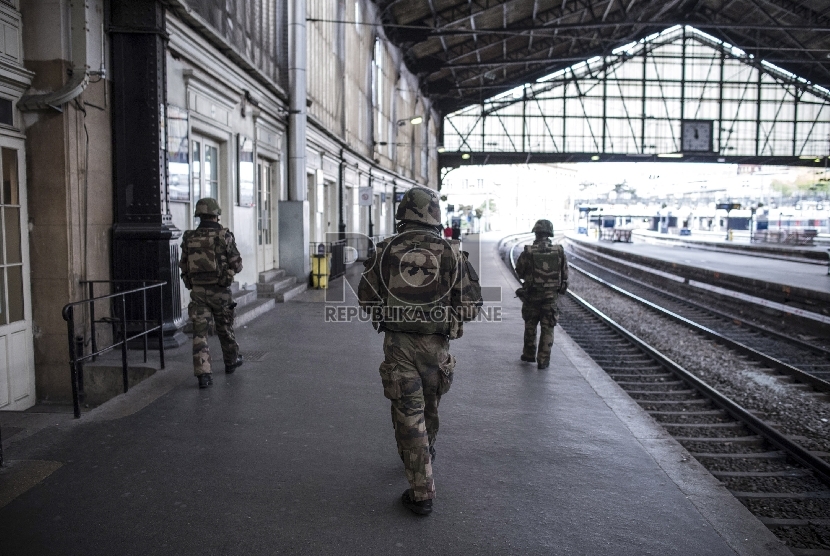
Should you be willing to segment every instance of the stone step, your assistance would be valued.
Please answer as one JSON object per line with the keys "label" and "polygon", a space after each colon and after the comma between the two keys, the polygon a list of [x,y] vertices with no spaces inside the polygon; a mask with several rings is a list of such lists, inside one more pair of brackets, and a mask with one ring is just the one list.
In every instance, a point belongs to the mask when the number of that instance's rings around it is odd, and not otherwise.
{"label": "stone step", "polygon": [[262,297],[266,296],[273,297],[273,294],[294,284],[297,282],[296,277],[290,276],[286,276],[264,283],[258,283],[256,291]]}
{"label": "stone step", "polygon": [[258,276],[258,283],[266,283],[285,276],[285,270],[279,269],[273,269],[261,272],[260,272]]}
{"label": "stone step", "polygon": [[236,312],[234,324],[235,328],[241,327],[275,307],[275,299],[256,299],[255,301],[247,305],[240,311],[238,307]]}
{"label": "stone step", "polygon": [[237,292],[232,294],[233,299],[237,304],[236,310],[240,310],[243,306],[244,307],[257,300],[257,291],[252,289],[250,290],[240,290]]}
{"label": "stone step", "polygon": [[[292,298],[307,290],[308,287],[306,283],[302,283],[298,284],[294,284],[287,288],[274,293],[273,295],[276,302],[281,303],[287,301]],[[271,295],[269,293],[269,298]]]}

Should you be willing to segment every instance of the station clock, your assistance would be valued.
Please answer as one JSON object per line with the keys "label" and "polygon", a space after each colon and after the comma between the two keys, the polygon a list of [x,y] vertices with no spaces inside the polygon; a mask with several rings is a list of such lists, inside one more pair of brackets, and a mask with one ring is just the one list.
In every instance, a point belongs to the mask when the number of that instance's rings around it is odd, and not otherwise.
{"label": "station clock", "polygon": [[713,150],[713,120],[681,120],[681,144],[683,152],[691,152],[700,153],[704,152],[711,153]]}

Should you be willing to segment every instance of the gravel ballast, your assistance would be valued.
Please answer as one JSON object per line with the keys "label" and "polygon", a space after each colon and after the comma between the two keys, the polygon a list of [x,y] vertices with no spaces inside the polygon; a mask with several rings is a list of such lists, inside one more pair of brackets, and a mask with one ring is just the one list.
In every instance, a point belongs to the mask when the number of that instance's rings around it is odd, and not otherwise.
{"label": "gravel ballast", "polygon": [[683,326],[607,289],[572,269],[569,281],[570,289],[627,329],[680,365],[747,409],[754,412],[784,433],[794,437],[806,448],[813,451],[830,452],[830,404],[824,396],[816,395],[808,390],[789,383],[786,377],[761,370],[757,363],[739,357],[732,351],[691,331]]}

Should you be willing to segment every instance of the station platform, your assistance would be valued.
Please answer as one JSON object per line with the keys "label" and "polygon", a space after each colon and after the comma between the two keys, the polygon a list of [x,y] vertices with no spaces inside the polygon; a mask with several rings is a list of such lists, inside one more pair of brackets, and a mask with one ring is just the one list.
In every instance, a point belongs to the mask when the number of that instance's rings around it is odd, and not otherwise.
{"label": "station platform", "polygon": [[731,240],[727,240],[722,232],[711,232],[695,230],[689,235],[679,235],[668,233],[661,233],[649,230],[639,229],[632,231],[632,240],[637,243],[650,243],[661,245],[677,246],[701,250],[706,250],[729,253],[734,253],[759,257],[819,265],[827,268],[830,257],[830,239],[824,235],[820,235],[814,238],[812,245],[801,245],[767,242],[751,242],[749,232],[738,232]]}
{"label": "station platform", "polygon": [[[478,251],[482,284],[502,288],[500,321],[468,323],[463,337],[450,345],[458,361],[452,390],[442,399],[435,471],[437,496],[431,517],[417,517],[402,506],[399,499],[407,484],[395,447],[389,412],[378,374],[382,339],[367,322],[323,322],[327,304],[319,292],[310,292],[276,308],[236,332],[243,352],[253,357],[232,375],[216,374],[212,389],[199,390],[191,373],[189,347],[168,352],[168,368],[75,421],[68,412],[0,413],[8,466],[0,471],[0,551],[4,556],[82,554],[385,554],[408,553],[462,554],[697,555],[784,555],[787,549],[557,328],[550,369],[543,371],[519,361],[523,327],[513,278],[498,258],[494,239],[465,238],[465,250]],[[209,338],[213,354],[220,353],[217,338]],[[353,294],[346,288],[346,306],[356,303]]]}

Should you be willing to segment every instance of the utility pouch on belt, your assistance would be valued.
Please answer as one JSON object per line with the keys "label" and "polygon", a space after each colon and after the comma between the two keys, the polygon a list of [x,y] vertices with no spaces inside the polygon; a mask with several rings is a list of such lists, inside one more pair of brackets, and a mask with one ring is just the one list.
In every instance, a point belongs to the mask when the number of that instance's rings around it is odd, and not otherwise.
{"label": "utility pouch on belt", "polygon": [[455,357],[448,353],[445,361],[439,364],[438,386],[437,393],[440,395],[446,394],[449,390],[452,384],[454,376],[454,370],[456,363]]}

